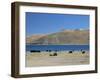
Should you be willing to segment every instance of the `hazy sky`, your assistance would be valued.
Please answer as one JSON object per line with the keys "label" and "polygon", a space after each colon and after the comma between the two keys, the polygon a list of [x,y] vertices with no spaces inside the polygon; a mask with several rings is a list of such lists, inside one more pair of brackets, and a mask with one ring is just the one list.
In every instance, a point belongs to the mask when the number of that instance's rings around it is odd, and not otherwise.
{"label": "hazy sky", "polygon": [[89,15],[80,15],[66,14],[58,14],[44,13],[38,13],[26,12],[26,35],[28,36],[34,34],[46,34],[58,32],[64,29],[88,29],[89,27]]}

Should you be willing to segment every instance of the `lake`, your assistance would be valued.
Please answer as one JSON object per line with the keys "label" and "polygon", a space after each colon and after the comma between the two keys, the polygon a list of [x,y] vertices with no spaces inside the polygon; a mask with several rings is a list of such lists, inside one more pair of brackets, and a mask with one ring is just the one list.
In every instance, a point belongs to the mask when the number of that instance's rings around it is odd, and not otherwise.
{"label": "lake", "polygon": [[44,51],[48,50],[55,51],[61,51],[74,50],[89,50],[89,45],[26,45],[26,51],[30,51],[35,50]]}

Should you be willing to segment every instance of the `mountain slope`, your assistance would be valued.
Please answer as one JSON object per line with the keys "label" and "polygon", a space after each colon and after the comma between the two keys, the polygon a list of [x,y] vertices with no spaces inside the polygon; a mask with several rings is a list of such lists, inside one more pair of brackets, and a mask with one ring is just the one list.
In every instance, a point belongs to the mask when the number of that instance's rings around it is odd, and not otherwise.
{"label": "mountain slope", "polygon": [[27,45],[28,43],[32,43],[33,41],[37,40],[45,35],[34,35],[26,37],[26,41]]}
{"label": "mountain slope", "polygon": [[31,40],[30,44],[44,44],[42,45],[49,44],[53,44],[51,45],[56,44],[89,44],[89,30],[65,30],[60,32],[59,32],[47,35],[41,37],[35,40]]}

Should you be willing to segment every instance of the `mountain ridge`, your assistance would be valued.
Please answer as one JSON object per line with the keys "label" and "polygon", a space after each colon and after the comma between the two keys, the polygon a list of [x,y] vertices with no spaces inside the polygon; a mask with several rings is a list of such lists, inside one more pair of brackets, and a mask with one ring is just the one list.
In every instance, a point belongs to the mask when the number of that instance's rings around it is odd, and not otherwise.
{"label": "mountain ridge", "polygon": [[28,41],[29,37],[26,38],[27,41],[25,42],[28,44],[43,45],[49,45],[47,44],[52,45],[64,45],[68,44],[73,45],[85,44],[89,44],[89,30],[65,30],[58,32],[46,35],[39,35],[31,36],[30,39],[32,40]]}

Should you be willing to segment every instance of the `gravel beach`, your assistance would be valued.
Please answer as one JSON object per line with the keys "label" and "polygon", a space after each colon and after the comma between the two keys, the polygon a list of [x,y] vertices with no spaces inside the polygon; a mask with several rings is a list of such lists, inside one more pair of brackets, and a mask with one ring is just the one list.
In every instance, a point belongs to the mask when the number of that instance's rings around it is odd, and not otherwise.
{"label": "gravel beach", "polygon": [[57,52],[56,51],[57,55],[54,55],[55,52],[51,51],[53,52],[27,52],[26,55],[26,64],[25,62],[26,65],[24,66],[28,67],[32,67],[47,66],[58,66],[73,65],[84,65],[82,64],[86,65],[84,64],[89,64],[89,51],[85,51],[85,53],[83,53],[80,51],[75,51],[71,53],[70,53],[67,51],[61,51]]}

